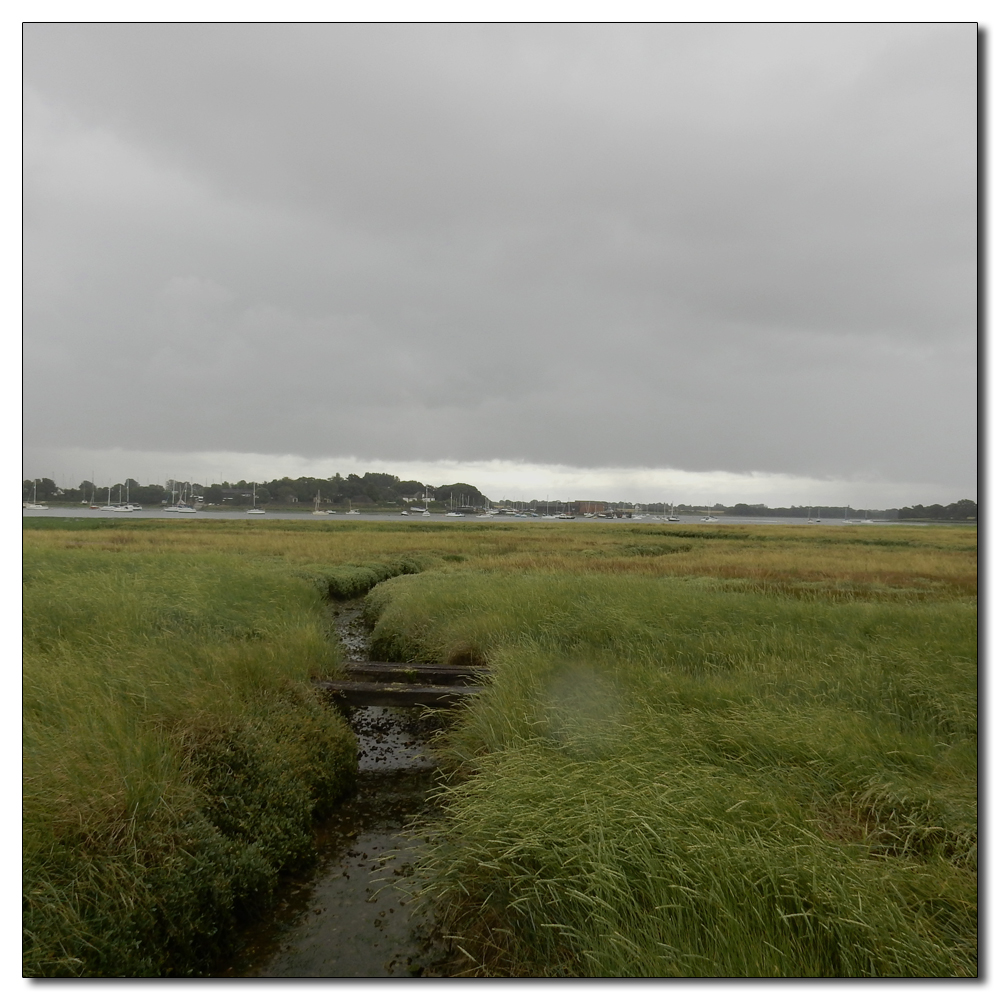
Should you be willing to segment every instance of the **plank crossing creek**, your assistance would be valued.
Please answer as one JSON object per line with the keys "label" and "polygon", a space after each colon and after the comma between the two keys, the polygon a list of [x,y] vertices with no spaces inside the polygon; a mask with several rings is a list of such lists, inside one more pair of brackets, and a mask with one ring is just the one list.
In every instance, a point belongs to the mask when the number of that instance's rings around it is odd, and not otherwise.
{"label": "plank crossing creek", "polygon": [[[344,710],[358,739],[359,768],[357,789],[317,831],[318,862],[307,873],[284,880],[269,914],[246,932],[238,955],[215,973],[216,977],[288,978],[441,976],[434,966],[444,959],[414,913],[409,894],[411,872],[419,846],[405,834],[405,826],[414,816],[428,814],[436,764],[426,741],[440,724],[421,707],[395,707],[407,701],[357,696],[358,681],[347,681],[344,691],[328,690],[332,711]],[[336,630],[349,659],[360,668],[367,665],[368,633],[361,619],[362,601],[337,602],[332,609]],[[355,676],[372,677],[372,671],[362,671]],[[387,664],[377,664],[374,676]]]}

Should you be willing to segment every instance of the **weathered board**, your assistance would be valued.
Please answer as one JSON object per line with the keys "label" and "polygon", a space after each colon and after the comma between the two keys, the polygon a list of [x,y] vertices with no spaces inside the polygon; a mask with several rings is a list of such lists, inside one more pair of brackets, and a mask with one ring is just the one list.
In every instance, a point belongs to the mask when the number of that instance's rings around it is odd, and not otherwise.
{"label": "weathered board", "polygon": [[344,669],[350,679],[418,684],[442,685],[475,683],[488,671],[485,667],[442,664],[423,664],[393,663],[374,661],[355,661],[344,664]]}
{"label": "weathered board", "polygon": [[344,704],[398,707],[448,707],[458,704],[464,699],[483,690],[481,686],[466,684],[440,685],[374,681],[368,680],[338,680],[334,681],[315,681],[316,686],[328,693],[330,697]]}

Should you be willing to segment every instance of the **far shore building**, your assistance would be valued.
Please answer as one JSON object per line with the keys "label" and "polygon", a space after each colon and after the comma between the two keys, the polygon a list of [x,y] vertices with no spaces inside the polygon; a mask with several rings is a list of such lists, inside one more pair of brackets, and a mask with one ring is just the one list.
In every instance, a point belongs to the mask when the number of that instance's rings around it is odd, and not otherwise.
{"label": "far shore building", "polygon": [[606,503],[602,501],[590,500],[577,500],[569,505],[573,512],[580,514],[584,514],[591,513],[595,514],[604,512],[607,508]]}

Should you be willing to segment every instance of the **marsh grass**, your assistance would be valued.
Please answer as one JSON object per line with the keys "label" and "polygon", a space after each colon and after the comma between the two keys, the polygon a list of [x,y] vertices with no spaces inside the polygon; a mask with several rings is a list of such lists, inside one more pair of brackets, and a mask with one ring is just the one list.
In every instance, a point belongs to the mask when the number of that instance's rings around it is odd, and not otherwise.
{"label": "marsh grass", "polygon": [[379,583],[399,575],[418,573],[422,568],[421,561],[410,559],[397,559],[386,562],[369,563],[362,565],[341,565],[330,567],[317,567],[313,579],[322,594],[332,600],[345,600],[364,595]]}
{"label": "marsh grass", "polygon": [[970,528],[500,524],[121,523],[26,522],[26,968],[37,974],[157,975],[195,971],[227,940],[241,913],[265,900],[277,869],[307,855],[308,818],[335,800],[349,747],[337,722],[313,702],[305,681],[338,669],[323,624],[321,599],[372,590],[366,607],[377,657],[415,661],[489,664],[493,680],[446,735],[440,750],[454,781],[441,786],[441,811],[422,870],[426,896],[453,937],[455,974],[580,976],[967,976],[976,974],[976,535]]}
{"label": "marsh grass", "polygon": [[[699,577],[731,581],[733,586],[810,585],[805,594],[856,586],[879,588],[908,601],[916,594],[975,595],[977,586],[976,531],[968,527],[785,526],[672,526],[616,524],[439,524],[268,522],[164,522],[153,520],[132,522],[38,518],[25,521],[26,534],[51,546],[97,552],[223,553],[290,566],[364,566],[407,558],[427,569],[439,565],[497,571],[588,572],[650,576]],[[678,549],[655,555],[635,553],[634,547]]]}
{"label": "marsh grass", "polygon": [[851,600],[780,595],[717,580],[617,575],[479,573],[461,570],[388,581],[367,601],[379,655],[454,661],[456,652],[491,667],[492,682],[440,748],[457,778],[440,793],[444,821],[417,832],[433,841],[422,872],[445,927],[464,929],[454,936],[456,973],[495,975],[629,976],[976,976],[976,607],[968,598]]}
{"label": "marsh grass", "polygon": [[230,946],[241,919],[266,903],[279,873],[311,857],[311,824],[353,785],[354,737],[340,718],[318,702],[308,679],[336,672],[339,656],[323,631],[322,600],[308,580],[211,551],[197,556],[31,546],[29,535],[24,592],[24,975],[132,976],[187,975],[203,971]]}

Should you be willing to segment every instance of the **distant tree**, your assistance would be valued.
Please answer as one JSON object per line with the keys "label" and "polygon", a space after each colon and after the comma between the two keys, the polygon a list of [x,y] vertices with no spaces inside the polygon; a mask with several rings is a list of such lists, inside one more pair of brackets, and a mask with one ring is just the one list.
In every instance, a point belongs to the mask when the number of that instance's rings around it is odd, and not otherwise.
{"label": "distant tree", "polygon": [[970,519],[978,519],[978,503],[967,499],[963,499],[953,504],[949,505],[949,511],[952,517],[963,520]]}
{"label": "distant tree", "polygon": [[769,513],[768,508],[763,504],[751,504],[739,503],[730,508],[726,508],[727,513],[737,516],[759,516]]}
{"label": "distant tree", "polygon": [[140,486],[130,479],[130,484],[129,497],[131,501],[141,504],[158,505],[165,499],[170,499],[170,495],[163,485],[151,484],[144,486]]}
{"label": "distant tree", "polygon": [[899,508],[898,515],[899,519],[934,520],[959,520],[978,519],[978,503],[965,499],[946,506],[935,504],[928,506],[918,504],[910,507]]}
{"label": "distant tree", "polygon": [[62,493],[51,478],[41,478],[36,480],[24,480],[22,485],[23,489],[23,495],[25,499],[31,500],[33,495],[40,501],[53,499]]}
{"label": "distant tree", "polygon": [[366,472],[361,480],[369,487],[374,487],[380,490],[388,490],[395,491],[400,479],[397,476],[385,473],[378,473]]}
{"label": "distant tree", "polygon": [[485,497],[477,488],[469,484],[460,482],[437,487],[434,491],[435,500],[446,503],[453,499],[455,504],[459,504],[464,497],[464,504],[475,506],[482,506],[485,502]]}
{"label": "distant tree", "polygon": [[352,474],[348,476],[344,484],[345,490],[353,502],[360,502],[359,498],[364,497],[371,502],[377,502],[387,499],[395,499],[396,495],[395,487],[399,478],[388,474],[366,472],[362,477]]}

